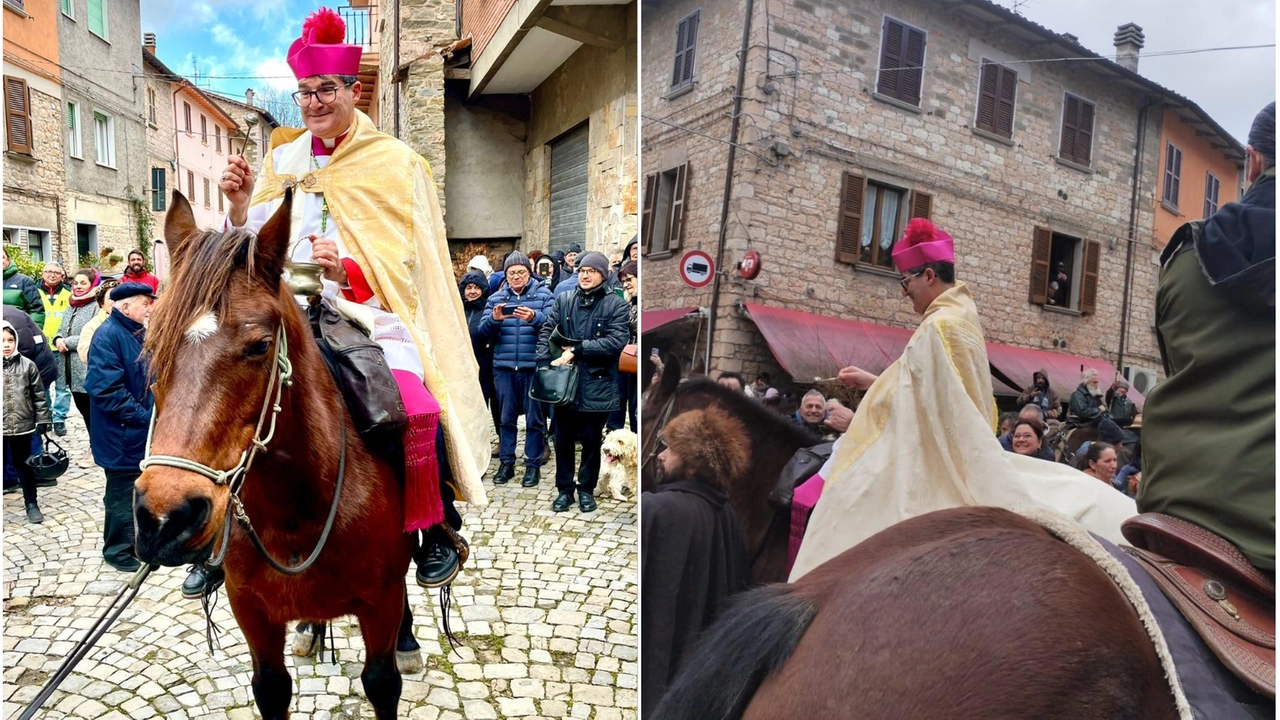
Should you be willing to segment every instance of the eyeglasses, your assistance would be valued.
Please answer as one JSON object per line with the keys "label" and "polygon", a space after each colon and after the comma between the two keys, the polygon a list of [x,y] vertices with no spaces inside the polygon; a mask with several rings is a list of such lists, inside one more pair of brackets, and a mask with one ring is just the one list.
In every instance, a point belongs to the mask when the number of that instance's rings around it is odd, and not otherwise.
{"label": "eyeglasses", "polygon": [[923,274],[923,271],[915,273],[911,273],[906,277],[900,279],[899,283],[903,291],[907,291],[906,290],[911,279],[915,277],[918,277]]}
{"label": "eyeglasses", "polygon": [[345,84],[340,87],[329,86],[323,87],[315,91],[299,91],[292,93],[291,97],[298,106],[304,107],[309,105],[312,97],[317,98],[321,104],[326,105],[331,104],[336,99],[338,90],[350,87],[353,84]]}

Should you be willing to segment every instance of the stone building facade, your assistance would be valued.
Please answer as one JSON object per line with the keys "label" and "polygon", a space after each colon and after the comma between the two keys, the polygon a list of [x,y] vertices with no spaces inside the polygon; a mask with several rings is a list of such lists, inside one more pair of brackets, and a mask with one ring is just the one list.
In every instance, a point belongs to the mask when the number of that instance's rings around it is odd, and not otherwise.
{"label": "stone building facade", "polygon": [[152,240],[162,239],[164,220],[177,171],[176,154],[176,114],[174,109],[175,83],[181,82],[181,78],[164,65],[154,54],[154,45],[143,49],[145,76],[144,102],[146,123],[147,157],[149,178],[146,201],[152,216]]}
{"label": "stone building facade", "polygon": [[[1164,102],[1162,89],[1106,60],[1070,64],[1026,62],[1091,52],[986,0],[966,0],[948,11],[932,0],[859,0],[852,2],[786,0],[753,7],[737,153],[725,232],[721,288],[709,350],[711,369],[787,376],[743,304],[755,304],[900,328],[918,324],[887,257],[910,216],[927,216],[956,238],[957,273],[975,292],[988,342],[1118,363],[1125,287],[1129,289],[1123,365],[1157,368],[1160,364],[1152,323],[1158,267],[1150,202],[1132,203],[1139,122],[1146,128],[1138,190],[1145,199],[1156,186],[1160,111],[1142,113],[1143,104]],[[729,138],[745,9],[737,0],[666,0],[646,7],[643,28],[645,213],[653,213],[655,235],[645,232],[645,309],[710,307],[713,288],[692,289],[678,278],[677,260],[690,248],[717,255]],[[646,335],[646,344],[703,359],[706,346],[690,347],[688,328],[676,326]],[[1068,265],[1070,291],[1063,306],[1046,303],[1046,280],[1059,259]],[[749,249],[761,253],[763,271],[753,280],[740,279],[732,267]],[[1063,127],[1065,112],[1082,121],[1082,100],[1094,116],[1082,135]],[[917,94],[906,101],[885,77],[896,75]],[[880,73],[883,53],[895,67],[923,69]],[[887,244],[862,255],[867,239]],[[1012,103],[996,87],[1003,78]]]}

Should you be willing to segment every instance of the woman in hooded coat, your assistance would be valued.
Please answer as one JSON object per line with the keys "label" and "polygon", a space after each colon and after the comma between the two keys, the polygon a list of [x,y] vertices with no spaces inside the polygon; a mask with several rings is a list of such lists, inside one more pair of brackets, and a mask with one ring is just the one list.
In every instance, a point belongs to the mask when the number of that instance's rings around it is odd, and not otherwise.
{"label": "woman in hooded coat", "polygon": [[[495,391],[493,363],[493,341],[479,330],[486,303],[490,294],[488,280],[482,270],[471,270],[465,274],[459,283],[459,287],[470,334],[473,352],[479,366],[479,379],[484,398],[489,407],[496,435],[499,427],[499,409]],[[495,447],[493,452],[495,457],[497,451]]]}

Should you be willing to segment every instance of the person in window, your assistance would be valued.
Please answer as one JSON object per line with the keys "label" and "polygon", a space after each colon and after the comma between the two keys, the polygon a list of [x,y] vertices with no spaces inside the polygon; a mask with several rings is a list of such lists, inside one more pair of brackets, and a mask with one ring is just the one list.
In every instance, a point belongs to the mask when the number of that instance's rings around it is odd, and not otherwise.
{"label": "person in window", "polygon": [[1070,281],[1066,271],[1066,266],[1064,262],[1058,262],[1055,268],[1055,272],[1049,286],[1049,304],[1062,307],[1069,307],[1069,297]]}

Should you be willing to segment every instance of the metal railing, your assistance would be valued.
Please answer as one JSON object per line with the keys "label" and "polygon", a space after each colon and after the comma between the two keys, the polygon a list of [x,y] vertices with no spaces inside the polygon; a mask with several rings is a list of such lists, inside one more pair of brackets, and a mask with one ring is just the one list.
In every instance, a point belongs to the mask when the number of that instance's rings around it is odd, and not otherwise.
{"label": "metal railing", "polygon": [[379,47],[379,35],[376,24],[377,20],[377,4],[370,3],[366,5],[348,5],[338,7],[337,11],[346,24],[346,43],[359,45],[366,49],[376,51]]}

